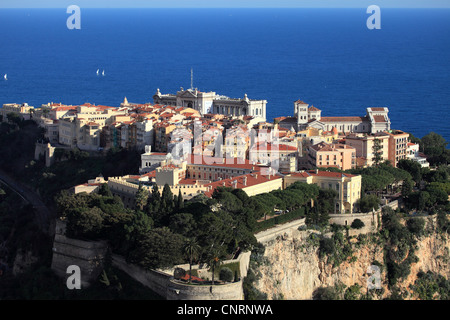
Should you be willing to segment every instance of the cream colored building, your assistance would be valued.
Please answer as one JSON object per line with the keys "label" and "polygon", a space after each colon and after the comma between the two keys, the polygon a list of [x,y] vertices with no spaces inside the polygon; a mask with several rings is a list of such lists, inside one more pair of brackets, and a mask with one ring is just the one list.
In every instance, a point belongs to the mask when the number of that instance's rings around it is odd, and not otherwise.
{"label": "cream colored building", "polygon": [[283,188],[285,188],[298,181],[310,184],[315,184],[324,189],[332,189],[337,191],[339,196],[337,201],[335,211],[341,213],[352,213],[358,211],[357,203],[361,196],[361,176],[343,173],[314,170],[312,171],[302,171],[289,174],[284,177]]}
{"label": "cream colored building", "polygon": [[381,162],[388,160],[389,146],[389,135],[385,133],[381,132],[382,133],[370,134],[351,134],[345,137],[345,144],[355,148],[356,152],[356,157],[366,159],[366,166],[372,166],[374,157],[374,144],[377,139],[381,148],[379,151],[382,159]]}
{"label": "cream colored building", "polygon": [[356,151],[353,147],[343,144],[329,144],[322,142],[321,143],[308,147],[308,160],[311,168],[319,167],[324,168],[331,167],[338,168],[342,170],[348,170],[356,167]]}
{"label": "cream colored building", "polygon": [[20,104],[14,103],[10,103],[8,104],[3,104],[3,106],[0,110],[0,114],[2,117],[2,121],[4,122],[8,121],[7,116],[10,113],[14,113],[20,116],[23,120],[27,120],[31,119],[31,114],[34,110],[34,106],[30,106],[26,103]]}
{"label": "cream colored building", "polygon": [[59,142],[64,145],[67,145],[71,147],[77,147],[82,150],[91,151],[97,151],[101,147],[100,138],[103,127],[113,122],[116,116],[122,115],[126,115],[128,111],[127,108],[117,108],[98,105],[98,106],[87,103],[76,107],[76,116],[73,118],[71,117],[67,119],[63,117],[59,122]]}

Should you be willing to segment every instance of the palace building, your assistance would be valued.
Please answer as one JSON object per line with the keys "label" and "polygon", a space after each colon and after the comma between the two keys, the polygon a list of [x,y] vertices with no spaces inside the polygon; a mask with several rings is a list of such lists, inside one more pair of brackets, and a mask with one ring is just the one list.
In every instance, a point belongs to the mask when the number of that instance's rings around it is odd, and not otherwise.
{"label": "palace building", "polygon": [[181,87],[179,91],[175,94],[161,94],[159,88],[153,98],[154,103],[158,104],[174,106],[191,108],[199,111],[202,115],[207,114],[221,114],[229,116],[252,116],[258,118],[262,118],[262,122],[266,120],[266,100],[259,100],[249,99],[246,93],[243,98],[230,98],[226,96],[216,94],[216,92],[204,92],[200,91],[196,88],[191,88],[186,90]]}

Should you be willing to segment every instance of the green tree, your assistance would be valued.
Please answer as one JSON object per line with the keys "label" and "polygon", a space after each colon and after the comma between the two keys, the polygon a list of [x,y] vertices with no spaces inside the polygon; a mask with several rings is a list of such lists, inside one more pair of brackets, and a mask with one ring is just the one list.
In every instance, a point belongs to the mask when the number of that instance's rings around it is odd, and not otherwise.
{"label": "green tree", "polygon": [[431,165],[436,165],[443,164],[445,165],[449,163],[450,154],[450,150],[446,149],[447,142],[442,136],[434,132],[430,132],[430,133],[424,136],[421,140],[421,147],[423,151],[427,156],[427,160],[429,161]]}
{"label": "green tree", "polygon": [[413,235],[419,236],[423,235],[425,224],[425,220],[422,218],[409,218],[411,219],[407,220],[407,227],[411,233],[415,234]]}
{"label": "green tree", "polygon": [[107,183],[102,183],[99,187],[98,191],[97,193],[102,196],[107,197],[113,197],[113,195]]}
{"label": "green tree", "polygon": [[407,180],[404,180],[402,185],[401,194],[404,200],[408,198],[411,194],[413,190],[413,182],[409,179],[405,179]]}
{"label": "green tree", "polygon": [[355,221],[354,219],[351,225],[352,228],[359,229],[363,228],[365,225],[363,221],[359,219],[355,219]]}
{"label": "green tree", "polygon": [[361,213],[362,212],[369,212],[373,210],[378,210],[380,202],[379,198],[375,195],[363,195],[358,201]]}
{"label": "green tree", "polygon": [[181,189],[179,189],[179,191],[177,199],[177,204],[176,206],[177,210],[180,210],[184,208],[184,201],[181,191]]}
{"label": "green tree", "polygon": [[381,139],[375,138],[373,142],[372,150],[373,156],[372,160],[375,166],[378,166],[381,162],[383,159],[382,151],[383,147],[380,140]]}
{"label": "green tree", "polygon": [[143,212],[139,210],[134,210],[132,220],[128,223],[124,225],[125,234],[130,248],[134,248],[137,244],[140,239],[151,231],[154,225],[153,219]]}
{"label": "green tree", "polygon": [[360,300],[361,293],[360,292],[361,286],[357,284],[355,284],[347,288],[344,294],[344,299],[347,300]]}
{"label": "green tree", "polygon": [[103,227],[104,215],[100,209],[96,207],[90,208],[84,207],[82,208],[75,208],[70,210],[67,214],[66,234],[70,237],[76,238],[80,238],[97,239],[99,236]]}
{"label": "green tree", "polygon": [[215,274],[215,270],[221,265],[223,261],[222,259],[221,250],[217,249],[218,248],[213,248],[213,249],[209,251],[206,262],[209,267],[210,267],[212,274],[212,285],[214,285]]}
{"label": "green tree", "polygon": [[193,214],[188,213],[180,212],[182,213],[177,213],[171,216],[170,219],[169,228],[174,232],[182,235],[186,237],[191,237],[196,229],[197,227],[197,223],[194,218]]}
{"label": "green tree", "polygon": [[219,279],[226,282],[232,282],[233,280],[233,273],[231,269],[227,267],[222,267],[220,270],[219,275]]}
{"label": "green tree", "polygon": [[191,283],[192,273],[192,264],[194,259],[198,258],[201,249],[196,239],[190,238],[185,241],[184,248],[184,252],[187,257],[188,257],[189,261],[189,281],[187,282]]}
{"label": "green tree", "polygon": [[420,182],[422,178],[422,169],[421,165],[417,162],[409,159],[400,159],[397,165],[398,169],[402,169],[406,171],[411,174],[412,178],[416,183],[420,183]]}
{"label": "green tree", "polygon": [[150,195],[147,189],[145,188],[141,185],[139,185],[139,187],[135,195],[135,205],[136,209],[142,211],[147,204],[148,199]]}
{"label": "green tree", "polygon": [[161,268],[167,268],[183,262],[183,239],[181,235],[175,234],[166,227],[155,228],[144,234],[138,239],[137,246],[130,251],[129,260],[132,263],[136,263],[148,269]]}

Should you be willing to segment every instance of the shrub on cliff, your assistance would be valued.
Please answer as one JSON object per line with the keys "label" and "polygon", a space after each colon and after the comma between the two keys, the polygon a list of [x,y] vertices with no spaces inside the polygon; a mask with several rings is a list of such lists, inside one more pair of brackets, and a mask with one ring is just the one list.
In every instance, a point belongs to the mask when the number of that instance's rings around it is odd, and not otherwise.
{"label": "shrub on cliff", "polygon": [[351,225],[352,228],[356,229],[360,229],[364,227],[365,225],[363,221],[359,219],[355,219],[355,221],[354,219]]}
{"label": "shrub on cliff", "polygon": [[417,236],[419,236],[423,235],[425,224],[425,220],[422,218],[412,218],[407,221],[407,227],[410,232]]}
{"label": "shrub on cliff", "polygon": [[319,245],[319,255],[322,257],[326,255],[330,255],[334,253],[336,248],[335,247],[335,243],[333,239],[328,238],[324,238],[320,240]]}

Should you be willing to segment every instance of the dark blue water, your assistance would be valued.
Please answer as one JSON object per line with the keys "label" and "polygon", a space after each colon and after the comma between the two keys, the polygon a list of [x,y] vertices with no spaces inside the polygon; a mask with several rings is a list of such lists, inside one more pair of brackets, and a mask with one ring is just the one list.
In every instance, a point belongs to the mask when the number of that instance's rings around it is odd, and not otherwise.
{"label": "dark blue water", "polygon": [[[450,91],[450,10],[434,9],[385,9],[381,8],[381,30],[370,30],[365,26],[368,15],[365,9],[110,9],[81,9],[81,30],[68,30],[66,26],[68,15],[65,9],[0,9],[0,75],[8,74],[8,81],[0,80],[0,103],[23,102],[36,106],[49,102],[62,102],[66,104],[90,103],[118,106],[126,96],[130,102],[152,102],[152,96],[158,87],[164,93],[175,93],[181,86],[190,87],[190,69],[194,68],[194,86],[203,91],[211,91],[237,98],[247,93],[250,98],[267,100],[267,115],[269,122],[274,117],[293,114],[293,100],[301,99],[321,109],[323,116],[352,115],[365,115],[365,108],[371,106],[389,106],[392,128],[404,130],[420,137],[431,131],[439,132],[450,142],[449,115]],[[106,77],[97,77],[95,71],[105,69]]]}

